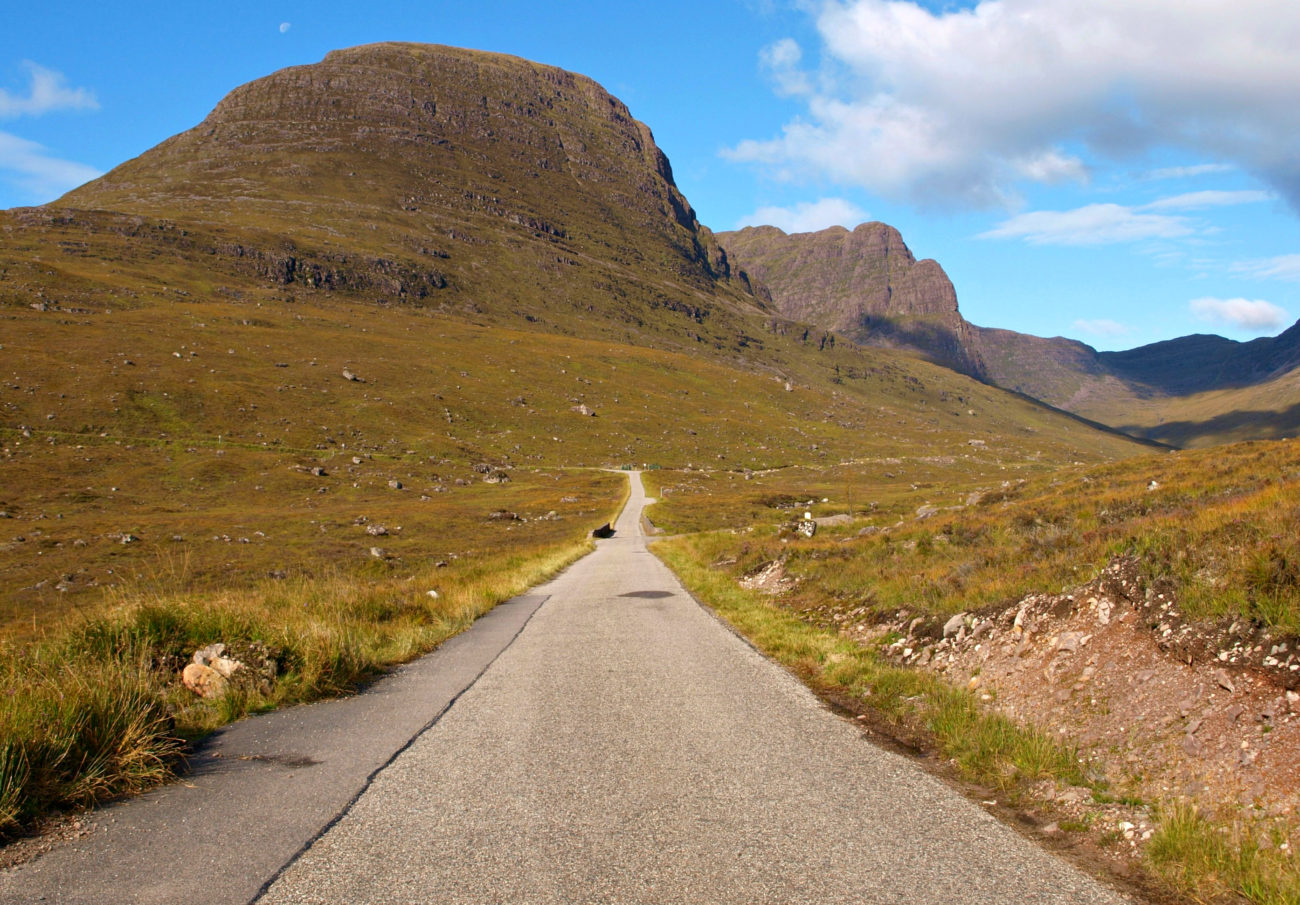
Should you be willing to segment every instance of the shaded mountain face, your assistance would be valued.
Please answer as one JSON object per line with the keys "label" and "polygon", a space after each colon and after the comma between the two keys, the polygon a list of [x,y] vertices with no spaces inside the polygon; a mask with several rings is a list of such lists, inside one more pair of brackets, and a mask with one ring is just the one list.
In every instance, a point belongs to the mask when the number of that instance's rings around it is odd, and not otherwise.
{"label": "shaded mountain face", "polygon": [[1242,343],[1214,335],[1192,335],[1124,351],[1099,353],[1099,359],[1109,371],[1136,384],[1142,384],[1169,395],[1183,395],[1221,389],[1242,389],[1279,378],[1300,366],[1300,322],[1276,337],[1265,337]]}
{"label": "shaded mountain face", "polygon": [[1004,330],[976,328],[985,367],[985,379],[994,384],[1026,394],[1060,408],[1114,427],[1132,435],[1173,445],[1193,447],[1240,440],[1281,438],[1300,434],[1300,327],[1299,323],[1278,336],[1239,343],[1216,335],[1192,335],[1118,352],[1099,352],[1081,342],[1060,338],[1044,339]]}
{"label": "shaded mountain face", "polygon": [[[160,229],[141,230],[136,242],[200,247],[220,267],[264,272],[291,287],[362,290],[388,301],[539,324],[568,332],[593,332],[591,321],[612,321],[634,333],[649,320],[652,332],[718,341],[737,330],[718,310],[752,307],[758,301],[676,187],[669,162],[646,126],[633,118],[624,104],[586,77],[512,57],[429,45],[380,44],[333,52],[317,64],[286,69],[233,90],[203,122],[61,199],[60,208],[119,212],[161,220]],[[82,216],[88,230],[121,230],[130,226]],[[167,235],[167,224],[184,222],[187,237]]]}
{"label": "shaded mountain face", "polygon": [[907,349],[970,376],[982,377],[983,367],[969,326],[959,313],[955,289],[939,264],[931,259],[917,261],[896,229],[880,222],[863,223],[851,231],[837,226],[818,232],[792,235],[770,225],[717,234],[732,260],[769,289],[774,303],[785,316],[838,332],[860,344]]}

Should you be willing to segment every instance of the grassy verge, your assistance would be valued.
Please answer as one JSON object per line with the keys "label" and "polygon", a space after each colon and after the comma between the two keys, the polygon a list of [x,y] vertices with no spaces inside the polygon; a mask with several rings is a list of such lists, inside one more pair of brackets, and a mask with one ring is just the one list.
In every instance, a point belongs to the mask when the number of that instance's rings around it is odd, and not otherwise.
{"label": "grassy verge", "polygon": [[[1190,620],[1246,619],[1270,627],[1280,634],[1300,636],[1300,518],[1300,442],[1258,442],[1216,449],[1149,456],[1091,468],[1074,466],[1024,480],[953,483],[951,474],[896,471],[891,483],[853,490],[856,500],[882,500],[880,507],[858,511],[843,525],[826,526],[811,540],[786,544],[775,526],[807,508],[820,516],[845,512],[844,494],[824,505],[817,493],[833,491],[834,481],[818,482],[792,469],[785,490],[714,491],[703,478],[677,479],[679,491],[654,508],[656,523],[675,527],[688,515],[694,522],[735,527],[726,518],[745,501],[756,529],[731,538],[730,549],[716,554],[736,561],[730,572],[743,575],[779,558],[796,588],[782,603],[793,609],[831,619],[845,614],[892,613],[902,609],[933,616],[1003,607],[1027,594],[1069,588],[1093,576],[1118,555],[1136,556],[1147,584],[1169,588]],[[905,478],[918,482],[917,492],[895,486]]]}
{"label": "grassy verge", "polygon": [[891,666],[875,653],[826,629],[813,626],[754,592],[740,588],[728,574],[710,569],[711,553],[730,541],[715,534],[677,537],[654,545],[654,551],[676,572],[686,586],[767,655],[782,663],[815,689],[842,702],[874,711],[908,740],[931,747],[954,764],[964,779],[1013,794],[1030,782],[1049,777],[1074,785],[1087,784],[1076,754],[1043,733],[1018,726],[1006,718],[981,711],[972,695],[920,671]]}
{"label": "grassy verge", "polygon": [[[460,571],[452,586],[440,569],[402,578],[373,579],[347,575],[267,584],[261,587],[196,597],[181,593],[123,595],[117,606],[25,647],[11,645],[0,658],[0,738],[0,837],[18,832],[49,815],[146,789],[172,776],[185,740],[252,712],[344,692],[389,666],[411,659],[464,629],[489,608],[556,573],[591,548],[589,540],[574,539],[564,545],[520,551]],[[218,640],[232,648],[262,650],[277,673],[272,681],[236,683],[224,698],[200,700],[178,683],[179,671],[194,650]]]}
{"label": "grassy verge", "polygon": [[1148,850],[1148,859],[1158,873],[1191,901],[1212,901],[1238,895],[1261,905],[1293,905],[1300,902],[1300,875],[1291,851],[1279,847],[1281,839],[1261,840],[1243,825],[1231,826],[1210,822],[1187,804],[1167,807],[1161,815],[1161,825]]}

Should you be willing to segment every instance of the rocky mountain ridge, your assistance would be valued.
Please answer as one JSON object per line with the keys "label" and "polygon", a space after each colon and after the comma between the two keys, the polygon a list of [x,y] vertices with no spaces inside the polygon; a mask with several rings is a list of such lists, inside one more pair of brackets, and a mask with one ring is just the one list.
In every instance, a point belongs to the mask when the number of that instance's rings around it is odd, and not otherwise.
{"label": "rocky mountain ridge", "polygon": [[932,259],[917,261],[896,229],[878,221],[859,225],[852,231],[836,226],[819,232],[789,235],[774,226],[748,227],[738,231],[718,233],[719,240],[738,264],[768,288],[781,314],[835,331],[863,345],[909,349],[960,372],[979,378],[984,368],[969,325],[959,313],[955,289],[940,265]]}
{"label": "rocky mountain ridge", "polygon": [[974,326],[961,315],[954,286],[934,260],[916,261],[897,230],[883,223],[864,223],[850,231],[838,226],[812,233],[788,234],[770,225],[717,234],[734,261],[769,287],[774,304],[782,313],[841,333],[859,344],[906,349],[965,374],[1140,437],[1180,445],[1200,445],[1228,440],[1286,436],[1300,429],[1300,323],[1276,337],[1241,343],[1217,336],[1193,335],[1119,352],[1101,352],[1081,342],[1060,337],[1042,338],[1009,330]]}

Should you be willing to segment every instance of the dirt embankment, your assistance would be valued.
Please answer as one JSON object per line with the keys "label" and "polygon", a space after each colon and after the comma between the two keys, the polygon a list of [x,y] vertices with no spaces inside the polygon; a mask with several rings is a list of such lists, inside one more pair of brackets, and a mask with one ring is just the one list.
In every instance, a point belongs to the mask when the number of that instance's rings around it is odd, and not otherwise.
{"label": "dirt embankment", "polygon": [[1236,619],[1208,625],[1186,621],[1168,588],[1145,586],[1133,558],[1114,560],[1098,579],[1065,594],[1034,594],[1001,611],[961,614],[945,621],[900,611],[883,624],[845,626],[846,633],[867,642],[892,632],[898,637],[882,649],[894,661],[936,672],[975,691],[986,704],[1077,744],[1093,773],[1108,780],[1111,800],[1099,804],[1087,789],[1055,789],[1049,782],[1036,790],[1059,819],[1044,826],[1049,833],[1070,820],[1123,840],[1135,856],[1152,833],[1155,803],[1181,800],[1195,804],[1201,812],[1230,821],[1249,821],[1261,845],[1287,848],[1300,808],[1300,789],[1294,782],[1300,766],[1300,654],[1295,639],[1275,637],[1265,628]]}

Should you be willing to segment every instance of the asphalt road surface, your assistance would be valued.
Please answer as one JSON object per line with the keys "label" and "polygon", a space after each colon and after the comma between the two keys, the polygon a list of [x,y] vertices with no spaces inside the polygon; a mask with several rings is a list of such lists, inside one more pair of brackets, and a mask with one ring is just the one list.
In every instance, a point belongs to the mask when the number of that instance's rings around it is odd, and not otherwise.
{"label": "asphalt road surface", "polygon": [[448,712],[381,773],[345,816],[286,869],[259,903],[746,903],[1115,903],[1123,899],[1027,841],[907,761],[873,746],[855,726],[829,712],[798,682],[751,649],[697,605],[646,547],[638,519],[645,497],[634,474],[631,499],[611,540],[538,592],[549,598],[518,637]]}
{"label": "asphalt road surface", "polygon": [[872,745],[856,726],[826,710],[802,685],[754,651],[698,605],[647,548],[639,525],[644,496],[634,473],[631,498],[611,539],[549,584],[498,608],[465,633],[360,696],[246,720],[220,734],[197,756],[187,781],[95,815],[92,833],[0,877],[0,902],[276,903],[746,903],[1115,903],[1128,901],[1031,843],[909,762]]}

